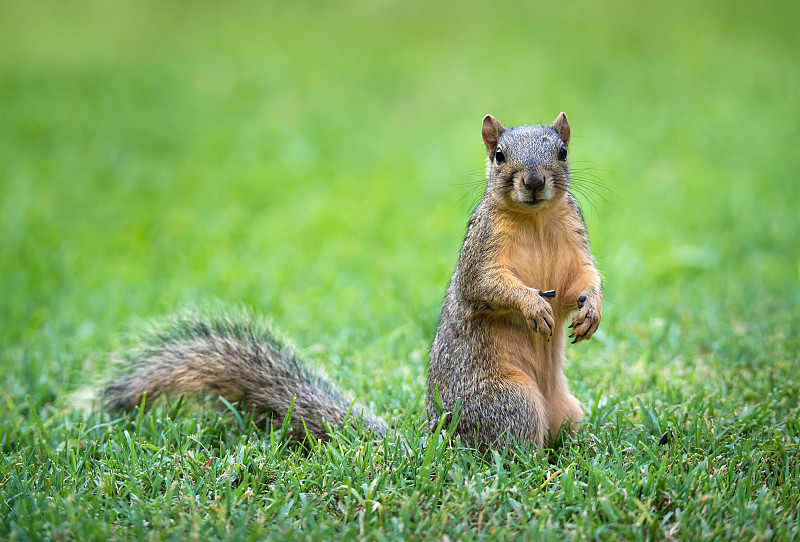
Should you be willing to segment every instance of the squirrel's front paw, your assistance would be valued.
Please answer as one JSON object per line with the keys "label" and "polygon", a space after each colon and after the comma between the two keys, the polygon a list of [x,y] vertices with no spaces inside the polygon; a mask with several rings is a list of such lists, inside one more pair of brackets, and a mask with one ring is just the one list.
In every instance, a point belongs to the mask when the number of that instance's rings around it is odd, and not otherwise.
{"label": "squirrel's front paw", "polygon": [[533,296],[531,296],[530,302],[524,307],[523,312],[528,325],[533,331],[541,333],[549,338],[552,334],[555,322],[551,305],[543,299],[542,294],[533,289]]}
{"label": "squirrel's front paw", "polygon": [[568,327],[572,328],[572,332],[568,337],[574,339],[571,344],[574,344],[590,338],[598,328],[601,318],[601,301],[593,291],[585,291],[579,296],[578,301],[579,312],[573,318],[573,323]]}

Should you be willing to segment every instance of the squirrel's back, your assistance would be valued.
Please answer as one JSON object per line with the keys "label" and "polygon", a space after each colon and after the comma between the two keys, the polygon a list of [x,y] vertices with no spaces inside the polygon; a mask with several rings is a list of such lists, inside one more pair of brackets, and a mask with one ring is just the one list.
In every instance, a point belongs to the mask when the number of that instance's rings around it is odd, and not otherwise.
{"label": "squirrel's back", "polygon": [[343,396],[332,384],[310,369],[292,345],[278,335],[267,322],[241,311],[207,311],[196,313],[187,311],[159,324],[155,324],[140,337],[137,345],[116,361],[122,371],[105,388],[105,403],[111,410],[137,407],[144,396],[147,405],[163,394],[177,393],[216,394],[231,402],[241,402],[246,407],[268,415],[280,425],[291,408],[290,439],[301,442],[308,434],[323,441],[328,437],[323,423],[341,428],[348,418],[372,430],[377,438],[385,437],[387,430],[386,424],[363,407]]}

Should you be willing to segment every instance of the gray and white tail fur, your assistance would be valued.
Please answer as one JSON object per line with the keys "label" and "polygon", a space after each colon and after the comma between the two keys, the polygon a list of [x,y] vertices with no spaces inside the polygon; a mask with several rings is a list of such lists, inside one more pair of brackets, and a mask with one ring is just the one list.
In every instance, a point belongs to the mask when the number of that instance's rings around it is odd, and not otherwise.
{"label": "gray and white tail fur", "polygon": [[216,310],[200,312],[185,311],[163,323],[155,324],[140,337],[135,347],[115,360],[120,367],[120,374],[109,382],[104,389],[106,406],[110,409],[127,409],[137,407],[144,397],[147,405],[163,394],[212,394],[224,397],[228,402],[239,402],[244,408],[268,415],[280,427],[291,407],[290,439],[301,442],[309,435],[321,440],[327,440],[325,425],[341,428],[348,418],[362,424],[379,439],[387,434],[387,424],[363,407],[342,395],[330,382],[308,368],[294,347],[273,330],[270,324],[243,311],[223,312]]}

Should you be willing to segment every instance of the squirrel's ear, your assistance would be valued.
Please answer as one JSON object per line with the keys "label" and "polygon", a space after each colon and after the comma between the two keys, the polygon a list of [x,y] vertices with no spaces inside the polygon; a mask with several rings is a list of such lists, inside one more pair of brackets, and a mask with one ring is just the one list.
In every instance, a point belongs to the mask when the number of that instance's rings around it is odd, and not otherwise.
{"label": "squirrel's ear", "polygon": [[570,127],[565,113],[561,112],[558,116],[553,123],[551,127],[558,133],[562,140],[565,146],[568,146],[569,141],[570,137]]}
{"label": "squirrel's ear", "polygon": [[488,152],[491,153],[495,152],[500,136],[506,129],[490,114],[484,117],[482,125],[482,137]]}

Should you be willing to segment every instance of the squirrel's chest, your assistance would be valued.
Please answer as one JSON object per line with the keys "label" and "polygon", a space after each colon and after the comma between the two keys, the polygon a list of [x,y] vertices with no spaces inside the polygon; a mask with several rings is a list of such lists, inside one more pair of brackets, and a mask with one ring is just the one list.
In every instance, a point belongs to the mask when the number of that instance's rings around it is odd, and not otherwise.
{"label": "squirrel's chest", "polygon": [[506,269],[526,286],[543,290],[553,289],[557,291],[564,290],[573,279],[575,272],[575,251],[571,244],[561,236],[544,231],[528,230],[521,230],[507,236],[499,245],[498,261],[502,267]]}

